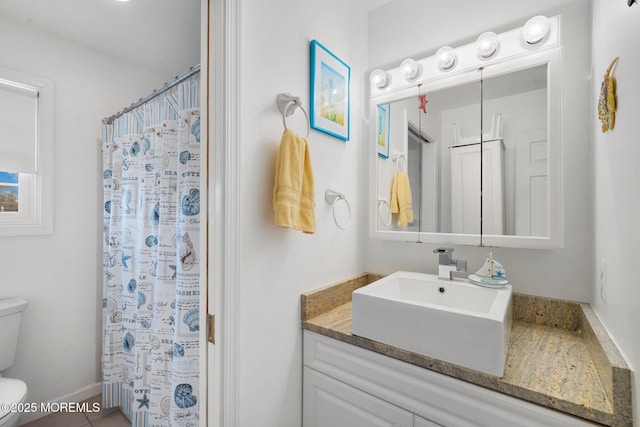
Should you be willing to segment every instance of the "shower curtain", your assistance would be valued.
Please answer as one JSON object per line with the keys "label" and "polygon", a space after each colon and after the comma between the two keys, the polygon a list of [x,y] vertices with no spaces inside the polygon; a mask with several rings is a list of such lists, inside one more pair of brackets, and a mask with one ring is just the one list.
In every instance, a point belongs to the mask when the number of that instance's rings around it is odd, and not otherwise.
{"label": "shower curtain", "polygon": [[199,417],[199,406],[203,403],[199,395],[199,330],[200,256],[198,252],[200,223],[200,132],[198,88],[199,74],[128,113],[123,115],[110,124],[103,124],[104,265],[103,272],[103,341],[102,370],[103,408],[120,407],[135,426],[197,426]]}

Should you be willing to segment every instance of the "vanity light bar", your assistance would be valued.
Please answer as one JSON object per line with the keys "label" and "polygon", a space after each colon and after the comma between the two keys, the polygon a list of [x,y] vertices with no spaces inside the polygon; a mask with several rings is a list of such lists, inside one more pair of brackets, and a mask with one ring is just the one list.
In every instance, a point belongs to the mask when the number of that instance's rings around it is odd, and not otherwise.
{"label": "vanity light bar", "polygon": [[381,90],[385,89],[389,86],[391,82],[391,78],[389,74],[383,70],[379,69],[376,69],[370,73],[370,83],[378,89]]}
{"label": "vanity light bar", "polygon": [[476,41],[477,48],[477,52],[480,58],[485,59],[491,58],[497,51],[499,45],[499,41],[497,35],[493,32],[485,32],[478,37]]}
{"label": "vanity light bar", "polygon": [[441,47],[435,55],[418,60],[408,59],[404,60],[399,67],[387,70],[376,69],[370,73],[371,91],[371,97],[381,96],[391,91],[413,87],[417,82],[421,84],[440,77],[445,73],[457,73],[474,69],[530,52],[532,49],[541,50],[559,45],[559,36],[560,16],[549,18],[542,16],[537,16],[528,20],[524,26],[499,34],[488,32],[481,34],[475,42],[455,48],[448,46]]}
{"label": "vanity light bar", "polygon": [[535,16],[527,21],[523,28],[522,35],[523,40],[529,44],[536,44],[540,42],[548,34],[550,27],[550,21],[548,17],[542,16]]}
{"label": "vanity light bar", "polygon": [[443,46],[436,52],[436,56],[438,60],[438,65],[441,70],[449,70],[454,68],[456,64],[457,60],[457,56],[455,51],[452,47],[448,46]]}
{"label": "vanity light bar", "polygon": [[406,59],[401,63],[401,67],[405,75],[405,79],[412,82],[417,80],[420,76],[422,72],[422,66],[412,59]]}

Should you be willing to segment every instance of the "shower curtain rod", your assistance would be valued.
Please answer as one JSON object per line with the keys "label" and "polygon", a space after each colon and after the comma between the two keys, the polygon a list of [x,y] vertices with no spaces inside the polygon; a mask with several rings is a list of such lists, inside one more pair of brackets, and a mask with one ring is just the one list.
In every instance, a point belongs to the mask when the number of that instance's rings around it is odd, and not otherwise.
{"label": "shower curtain rod", "polygon": [[150,100],[158,96],[184,81],[201,71],[200,70],[201,66],[199,64],[193,67],[192,67],[185,73],[176,77],[172,82],[166,83],[161,89],[156,89],[149,95],[133,103],[128,107],[125,108],[121,111],[107,118],[103,119],[103,124],[111,124],[115,119],[137,108],[146,103]]}

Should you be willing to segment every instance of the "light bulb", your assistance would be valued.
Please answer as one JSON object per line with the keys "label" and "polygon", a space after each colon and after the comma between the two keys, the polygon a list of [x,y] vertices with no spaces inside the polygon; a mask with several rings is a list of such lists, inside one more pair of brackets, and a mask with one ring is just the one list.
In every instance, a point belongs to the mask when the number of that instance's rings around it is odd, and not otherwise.
{"label": "light bulb", "polygon": [[541,41],[546,35],[549,31],[550,27],[550,21],[547,17],[543,16],[535,16],[527,21],[523,29],[522,33],[522,37],[526,43],[531,44],[535,44]]}
{"label": "light bulb", "polygon": [[384,89],[388,87],[390,83],[390,76],[384,71],[380,69],[376,69],[371,72],[370,77],[370,81],[376,88],[380,89]]}
{"label": "light bulb", "polygon": [[478,55],[482,58],[489,58],[494,55],[497,50],[498,44],[498,39],[496,34],[492,32],[485,32],[479,36],[476,42]]}
{"label": "light bulb", "polygon": [[443,46],[436,52],[436,56],[438,60],[438,65],[441,70],[448,70],[453,68],[456,64],[457,56],[453,48],[449,46]]}
{"label": "light bulb", "polygon": [[401,67],[405,75],[406,81],[413,81],[417,80],[420,76],[422,72],[422,66],[412,59],[406,59],[401,63]]}

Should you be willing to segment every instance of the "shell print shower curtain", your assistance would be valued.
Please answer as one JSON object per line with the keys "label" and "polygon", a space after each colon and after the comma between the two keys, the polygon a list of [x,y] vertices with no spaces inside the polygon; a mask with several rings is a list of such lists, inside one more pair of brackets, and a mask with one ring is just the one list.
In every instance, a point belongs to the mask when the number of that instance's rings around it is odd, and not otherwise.
{"label": "shell print shower curtain", "polygon": [[120,406],[134,426],[198,426],[200,401],[199,392],[199,302],[200,158],[200,127],[198,103],[198,75],[136,109],[103,126],[103,172],[104,198],[103,339],[102,372],[104,408]]}

